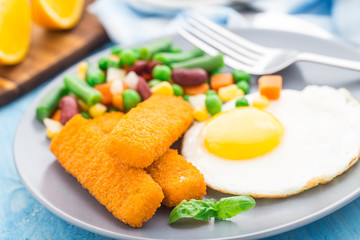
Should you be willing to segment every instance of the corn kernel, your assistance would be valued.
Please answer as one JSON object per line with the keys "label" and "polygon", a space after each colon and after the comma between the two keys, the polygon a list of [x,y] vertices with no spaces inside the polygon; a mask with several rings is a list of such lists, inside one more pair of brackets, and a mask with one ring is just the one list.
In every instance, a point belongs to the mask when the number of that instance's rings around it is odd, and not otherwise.
{"label": "corn kernel", "polygon": [[260,95],[260,96],[254,99],[252,103],[253,106],[259,108],[265,108],[269,106],[269,102],[268,98],[262,95]]}
{"label": "corn kernel", "polygon": [[218,93],[218,95],[223,102],[227,102],[237,97],[238,97],[239,91],[240,89],[234,84],[228,86],[219,88]]}
{"label": "corn kernel", "polygon": [[80,99],[77,100],[79,106],[81,110],[82,111],[88,112],[87,111],[89,110],[89,106],[83,101]]}
{"label": "corn kernel", "polygon": [[207,112],[206,108],[195,108],[194,112],[194,116],[195,120],[199,121],[200,122],[204,121],[208,119],[209,115],[208,110]]}
{"label": "corn kernel", "polygon": [[154,94],[166,95],[167,96],[174,95],[172,87],[170,83],[166,81],[164,81],[159,84],[151,88],[151,92]]}
{"label": "corn kernel", "polygon": [[244,91],[238,88],[236,97],[239,98],[245,97],[243,96],[245,95]]}
{"label": "corn kernel", "polygon": [[88,63],[86,62],[80,62],[77,66],[77,73],[80,78],[84,80],[86,79],[86,74],[88,66]]}
{"label": "corn kernel", "polygon": [[119,61],[120,60],[120,56],[119,55],[111,54],[109,58],[110,60]]}
{"label": "corn kernel", "polygon": [[106,112],[107,109],[106,106],[100,103],[99,103],[95,104],[96,105],[90,107],[89,110],[89,114],[93,117],[98,117],[102,115]]}
{"label": "corn kernel", "polygon": [[43,121],[46,127],[47,137],[50,139],[54,138],[61,130],[63,127],[63,126],[60,122],[56,121],[53,120],[49,118],[45,118]]}

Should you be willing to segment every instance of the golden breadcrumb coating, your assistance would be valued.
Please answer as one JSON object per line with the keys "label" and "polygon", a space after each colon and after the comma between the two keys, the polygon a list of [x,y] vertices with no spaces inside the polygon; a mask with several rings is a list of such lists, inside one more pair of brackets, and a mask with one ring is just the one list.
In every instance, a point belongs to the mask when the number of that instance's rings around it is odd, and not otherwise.
{"label": "golden breadcrumb coating", "polygon": [[203,176],[195,166],[188,162],[175,150],[169,149],[168,151],[151,165],[147,169],[154,181],[158,183],[162,189],[165,196],[163,202],[166,206],[171,207],[178,205],[182,200],[201,199],[206,193],[206,184]]}
{"label": "golden breadcrumb coating", "polygon": [[154,95],[148,99],[129,111],[119,122],[107,139],[106,150],[109,154],[118,159],[123,163],[131,166],[144,168],[149,166],[150,164],[161,156],[168,150],[172,143],[176,141],[187,129],[193,121],[193,109],[191,105],[180,97],[170,96]]}
{"label": "golden breadcrumb coating", "polygon": [[104,134],[96,124],[98,121],[86,120],[81,115],[77,115],[72,118],[60,132],[52,141],[50,149],[57,158],[61,165],[71,174],[102,204],[117,218],[133,227],[139,227],[154,215],[155,211],[159,207],[164,196],[160,187],[143,169],[135,168],[125,165],[111,157],[104,150]]}
{"label": "golden breadcrumb coating", "polygon": [[91,121],[92,121],[94,125],[98,127],[104,134],[110,134],[113,129],[124,115],[124,114],[125,113],[113,111],[115,112],[107,113],[106,113],[100,116],[90,120]]}

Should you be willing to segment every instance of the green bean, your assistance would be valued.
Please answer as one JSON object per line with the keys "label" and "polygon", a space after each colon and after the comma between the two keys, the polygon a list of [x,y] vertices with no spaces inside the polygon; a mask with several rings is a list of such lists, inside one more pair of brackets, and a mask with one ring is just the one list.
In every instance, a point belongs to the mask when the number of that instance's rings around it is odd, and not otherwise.
{"label": "green bean", "polygon": [[169,52],[174,53],[178,53],[182,52],[182,49],[178,47],[172,46],[169,51]]}
{"label": "green bean", "polygon": [[94,105],[100,101],[102,97],[101,93],[99,92],[95,89],[91,87],[84,81],[82,79],[75,75],[66,75],[64,78],[64,83],[68,90],[73,93],[82,100],[88,105],[90,106]]}
{"label": "green bean", "polygon": [[187,61],[182,62],[174,63],[170,65],[173,69],[182,68],[202,68],[206,71],[208,72],[212,72],[221,67],[224,65],[223,56],[223,54],[219,54],[215,56],[207,56],[207,55],[191,59]]}
{"label": "green bean", "polygon": [[153,60],[157,61],[162,62],[165,64],[171,64],[173,63],[186,61],[191,59],[205,55],[205,54],[202,50],[198,48],[195,48],[190,51],[186,52],[175,53],[167,52],[163,53],[165,52],[158,53],[153,56]]}
{"label": "green bean", "polygon": [[68,93],[67,89],[62,85],[57,85],[59,86],[56,86],[43,97],[36,109],[36,116],[41,122],[45,118],[50,117],[55,110],[58,106],[60,99]]}
{"label": "green bean", "polygon": [[88,66],[86,73],[86,81],[90,86],[94,86],[94,85],[103,83],[107,80],[106,79],[104,72],[93,64],[89,63]]}
{"label": "green bean", "polygon": [[144,59],[147,60],[151,58],[155,53],[162,52],[167,52],[171,50],[172,44],[171,40],[168,38],[166,38],[155,42],[153,42],[141,48],[140,47],[139,54],[140,59]]}

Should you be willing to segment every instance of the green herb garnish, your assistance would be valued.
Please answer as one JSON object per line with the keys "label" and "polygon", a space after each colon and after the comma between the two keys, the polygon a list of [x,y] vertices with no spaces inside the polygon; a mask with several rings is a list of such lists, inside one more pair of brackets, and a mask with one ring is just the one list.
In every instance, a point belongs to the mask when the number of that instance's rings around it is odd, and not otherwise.
{"label": "green herb garnish", "polygon": [[214,217],[221,219],[225,219],[233,217],[242,212],[249,210],[255,206],[255,200],[248,196],[233,196],[235,197],[222,198],[217,203],[215,199],[198,200],[192,199],[189,201],[184,200],[174,208],[170,214],[169,223],[172,223],[181,218],[193,218],[199,220],[208,220]]}

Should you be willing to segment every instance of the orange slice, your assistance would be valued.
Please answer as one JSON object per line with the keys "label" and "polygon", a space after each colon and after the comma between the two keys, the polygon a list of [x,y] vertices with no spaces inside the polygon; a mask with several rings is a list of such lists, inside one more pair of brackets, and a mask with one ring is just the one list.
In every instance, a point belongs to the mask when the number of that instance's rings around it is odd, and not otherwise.
{"label": "orange slice", "polygon": [[31,17],[30,8],[28,0],[0,0],[0,64],[8,65],[20,63],[25,57],[28,51],[30,42],[31,26]]}
{"label": "orange slice", "polygon": [[33,18],[34,22],[43,27],[50,29],[69,29],[75,26],[79,20],[81,16],[84,5],[84,0],[32,0],[32,8]]}

